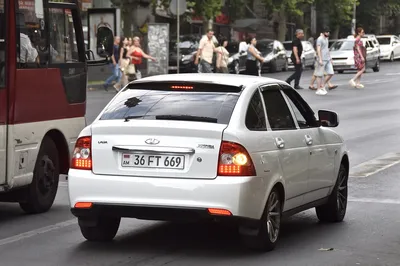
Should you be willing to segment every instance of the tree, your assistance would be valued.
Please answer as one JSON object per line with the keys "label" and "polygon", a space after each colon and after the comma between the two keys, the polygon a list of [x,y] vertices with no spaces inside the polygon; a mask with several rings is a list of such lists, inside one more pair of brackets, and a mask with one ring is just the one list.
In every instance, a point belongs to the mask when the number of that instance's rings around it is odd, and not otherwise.
{"label": "tree", "polygon": [[302,7],[306,4],[310,4],[314,2],[314,0],[262,0],[265,5],[270,12],[270,17],[275,17],[274,21],[278,24],[278,34],[277,39],[280,41],[285,41],[287,30],[287,24],[289,16],[302,16],[303,12]]}
{"label": "tree", "polygon": [[379,33],[381,29],[380,28],[380,17],[383,16],[391,18],[400,15],[400,0],[362,0],[357,10],[357,24],[365,29],[366,33],[367,32]]}
{"label": "tree", "polygon": [[331,31],[332,31],[331,38],[336,40],[339,36],[339,31],[341,27],[347,25],[350,27],[353,14],[354,2],[358,0],[334,0],[336,1],[317,0],[316,3],[319,8],[319,10],[323,12],[328,15],[330,23]]}

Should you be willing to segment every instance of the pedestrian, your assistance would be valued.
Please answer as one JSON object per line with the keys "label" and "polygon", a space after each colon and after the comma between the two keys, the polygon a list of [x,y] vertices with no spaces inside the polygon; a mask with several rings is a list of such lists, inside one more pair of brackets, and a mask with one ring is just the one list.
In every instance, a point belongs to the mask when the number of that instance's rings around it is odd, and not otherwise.
{"label": "pedestrian", "polygon": [[122,74],[121,73],[119,64],[120,52],[120,37],[115,35],[114,39],[113,52],[111,57],[112,63],[110,65],[112,68],[113,73],[112,74],[105,82],[103,86],[106,91],[108,91],[108,88],[113,81],[116,81],[116,84],[114,86],[115,89],[118,90],[116,86],[120,82]]}
{"label": "pedestrian", "polygon": [[[327,27],[325,27],[322,34],[321,34],[316,43],[317,47],[317,62],[314,74],[317,78],[317,85],[318,87],[316,93],[318,95],[326,95],[327,93],[326,88],[326,84],[328,84],[334,74],[333,66],[332,61],[329,50],[329,40],[328,40],[330,33],[330,29]],[[323,76],[324,78],[324,72],[326,72],[326,78],[324,83]],[[329,89],[334,89],[334,87],[330,87]]]}
{"label": "pedestrian", "polygon": [[199,44],[199,48],[196,55],[195,61],[195,65],[198,65],[198,73],[212,73],[213,67],[212,68],[213,62],[213,60],[214,52],[218,53],[222,53],[221,52],[217,50],[213,41],[214,33],[211,29],[207,31],[206,37],[201,39]]}
{"label": "pedestrian", "polygon": [[228,69],[229,53],[226,49],[228,42],[224,37],[220,37],[220,46],[217,48],[220,52],[222,52],[217,55],[216,67],[217,73],[229,73]]}
{"label": "pedestrian", "polygon": [[128,52],[128,56],[130,59],[130,64],[133,64],[135,67],[136,75],[136,79],[140,79],[141,77],[141,71],[140,71],[143,58],[148,59],[149,59],[155,62],[156,60],[155,58],[145,53],[140,47],[141,47],[140,42],[140,38],[138,37],[134,37],[133,40],[132,45],[129,51]]}
{"label": "pedestrian", "polygon": [[[260,64],[264,62],[264,58],[259,54],[261,54],[257,49],[256,47],[257,41],[255,37],[249,37],[247,42],[248,46],[247,52],[246,69],[246,74],[248,75],[259,76],[260,74]],[[258,60],[259,62],[256,61]]]}
{"label": "pedestrian", "polygon": [[295,81],[294,88],[298,90],[303,88],[299,85],[303,69],[302,64],[301,58],[303,51],[302,40],[304,37],[304,31],[301,29],[297,29],[296,32],[296,36],[295,40],[292,41],[292,50],[291,59],[294,64],[295,70],[295,72],[285,81],[290,85],[293,80]]}
{"label": "pedestrian", "polygon": [[128,53],[128,46],[129,42],[128,38],[124,37],[122,39],[121,37],[120,48],[120,57],[119,62],[121,73],[121,79],[119,83],[114,86],[117,91],[118,91],[122,88],[127,84],[127,77],[125,73],[125,71],[127,67],[129,64],[129,59],[127,55]]}
{"label": "pedestrian", "polygon": [[357,73],[349,82],[352,87],[359,88],[365,88],[363,87],[365,86],[360,83],[361,77],[363,74],[365,70],[366,58],[366,49],[361,39],[364,35],[365,34],[364,29],[360,27],[356,29],[355,38],[354,49],[353,47],[354,54],[355,68],[356,66],[358,72]]}

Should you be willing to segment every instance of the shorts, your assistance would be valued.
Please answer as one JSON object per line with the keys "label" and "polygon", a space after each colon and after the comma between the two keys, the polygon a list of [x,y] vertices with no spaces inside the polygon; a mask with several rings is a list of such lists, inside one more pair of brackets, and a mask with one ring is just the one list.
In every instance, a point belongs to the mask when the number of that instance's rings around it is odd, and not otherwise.
{"label": "shorts", "polygon": [[331,61],[323,61],[323,65],[320,65],[318,61],[317,61],[315,65],[315,70],[314,75],[317,77],[322,77],[325,75],[323,74],[330,75],[334,75],[334,73],[333,66]]}

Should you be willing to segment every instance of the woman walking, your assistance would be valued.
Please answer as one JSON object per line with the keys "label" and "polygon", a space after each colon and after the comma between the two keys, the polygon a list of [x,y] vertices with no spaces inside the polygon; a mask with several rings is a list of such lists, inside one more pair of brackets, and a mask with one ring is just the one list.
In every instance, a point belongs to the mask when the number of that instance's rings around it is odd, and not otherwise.
{"label": "woman walking", "polygon": [[221,38],[223,39],[220,39],[220,45],[217,49],[222,53],[218,53],[217,58],[216,67],[217,73],[229,73],[228,68],[229,53],[226,49],[228,42],[225,38]]}
{"label": "woman walking", "polygon": [[119,63],[122,74],[120,82],[115,84],[114,87],[117,92],[127,84],[127,77],[125,73],[125,71],[127,67],[129,64],[129,58],[127,57],[128,49],[129,49],[128,44],[128,38],[124,37],[123,37],[120,43],[120,56]]}
{"label": "woman walking", "polygon": [[[259,70],[259,65],[264,62],[264,58],[261,57],[259,52],[256,47],[255,48],[257,42],[256,38],[253,38],[251,36],[247,42],[249,44],[247,52],[246,69],[246,74],[249,75],[259,76],[260,75]],[[258,59],[260,62],[259,64],[257,61]]]}
{"label": "woman walking", "polygon": [[139,37],[135,37],[134,36],[132,45],[129,51],[128,52],[128,56],[131,60],[131,65],[132,63],[135,67],[136,73],[136,79],[140,79],[141,78],[141,74],[140,70],[143,58],[148,59],[149,59],[155,62],[156,60],[155,58],[143,52],[143,51],[140,47],[140,41]]}
{"label": "woman walking", "polygon": [[353,46],[354,55],[355,65],[358,71],[356,75],[349,82],[352,87],[358,88],[360,89],[365,87],[360,82],[362,74],[365,72],[366,54],[366,48],[365,48],[361,39],[364,35],[365,34],[363,28],[360,27],[356,29],[354,48]]}

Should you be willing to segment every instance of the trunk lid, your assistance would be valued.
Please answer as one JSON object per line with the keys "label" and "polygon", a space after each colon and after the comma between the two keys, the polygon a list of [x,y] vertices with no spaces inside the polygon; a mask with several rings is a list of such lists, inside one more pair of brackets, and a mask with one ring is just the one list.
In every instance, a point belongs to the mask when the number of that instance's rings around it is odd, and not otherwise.
{"label": "trunk lid", "polygon": [[227,125],[223,124],[198,122],[161,120],[139,120],[126,121],[122,120],[98,120],[92,126],[92,145],[93,173],[101,175],[136,176],[143,177],[182,178],[205,179],[214,179],[217,175],[217,170],[219,153],[223,132]]}

